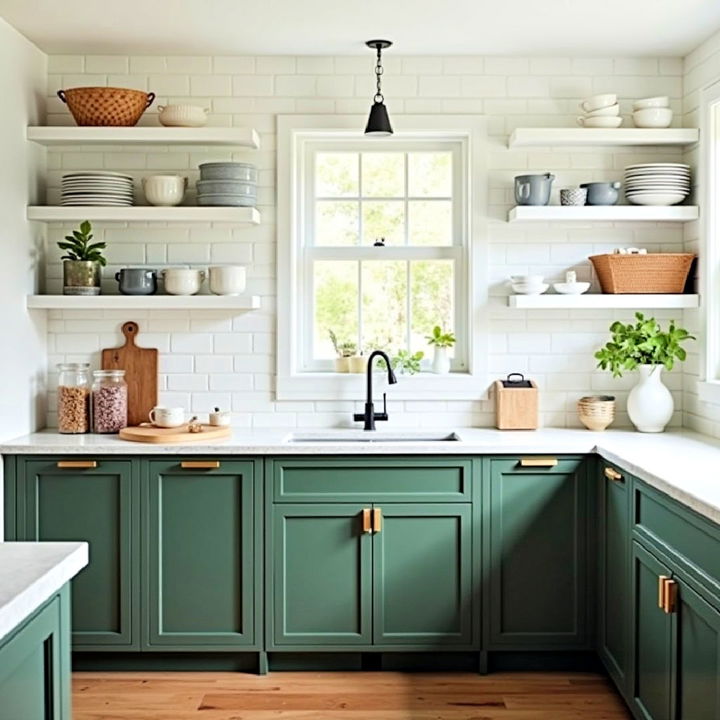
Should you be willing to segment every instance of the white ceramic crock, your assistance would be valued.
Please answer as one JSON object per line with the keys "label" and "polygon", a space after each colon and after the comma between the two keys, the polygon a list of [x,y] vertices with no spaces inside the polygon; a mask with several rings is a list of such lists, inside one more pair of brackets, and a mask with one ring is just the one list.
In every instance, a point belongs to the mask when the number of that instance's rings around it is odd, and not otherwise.
{"label": "white ceramic crock", "polygon": [[155,206],[175,206],[180,204],[184,197],[188,182],[188,178],[183,176],[169,175],[155,175],[142,178],[142,185],[145,196],[149,204]]}
{"label": "white ceramic crock", "polygon": [[640,378],[638,384],[633,387],[629,394],[627,402],[627,411],[631,421],[638,431],[652,433],[664,432],[665,427],[672,417],[674,409],[674,402],[671,393],[662,382],[662,372],[663,366],[641,365],[639,369]]}
{"label": "white ceramic crock", "polygon": [[216,295],[220,295],[237,296],[244,292],[246,287],[246,268],[243,266],[213,266],[209,268],[209,287],[211,292]]}
{"label": "white ceramic crock", "polygon": [[205,272],[202,270],[183,268],[169,268],[161,271],[164,282],[165,292],[172,295],[194,295],[198,293],[205,278]]}
{"label": "white ceramic crock", "polygon": [[172,104],[164,106],[158,106],[159,115],[158,116],[160,123],[165,126],[176,127],[203,127],[207,122],[208,109],[188,104]]}

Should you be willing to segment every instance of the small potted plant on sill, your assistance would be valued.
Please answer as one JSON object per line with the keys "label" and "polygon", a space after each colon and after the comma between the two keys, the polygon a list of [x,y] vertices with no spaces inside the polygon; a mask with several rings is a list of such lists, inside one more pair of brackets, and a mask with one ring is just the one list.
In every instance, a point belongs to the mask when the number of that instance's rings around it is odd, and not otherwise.
{"label": "small potted plant on sill", "polygon": [[80,224],[79,230],[75,230],[58,243],[59,248],[66,253],[62,255],[63,265],[63,295],[99,295],[101,291],[102,268],[107,264],[102,252],[106,247],[106,243],[102,242],[92,243],[92,227],[90,222],[86,220]]}
{"label": "small potted plant on sill", "polygon": [[676,326],[672,320],[667,330],[663,330],[654,318],[646,318],[639,312],[634,315],[637,321],[634,325],[615,322],[609,327],[613,337],[605,346],[595,353],[599,368],[612,371],[613,377],[621,377],[624,371],[639,370],[640,380],[630,391],[627,402],[628,416],[639,432],[662,432],[673,415],[674,403],[671,393],[662,382],[661,375],[663,367],[671,372],[676,361],[684,361],[687,354],[681,343],[696,339],[686,330]]}
{"label": "small potted plant on sill", "polygon": [[357,347],[356,343],[349,341],[339,342],[336,333],[332,330],[327,330],[337,356],[335,359],[335,371],[339,373],[353,373],[364,372],[365,368],[365,358],[357,354]]}
{"label": "small potted plant on sill", "polygon": [[455,335],[451,332],[446,332],[442,330],[441,326],[434,326],[432,334],[426,337],[428,344],[434,348],[434,354],[432,366],[432,372],[436,374],[447,374],[450,369],[450,360],[448,356],[448,348],[453,347],[456,341]]}
{"label": "small potted plant on sill", "polygon": [[413,375],[420,372],[421,368],[421,362],[425,354],[421,351],[413,353],[409,350],[399,350],[397,354],[391,360],[392,369],[397,370],[402,374]]}

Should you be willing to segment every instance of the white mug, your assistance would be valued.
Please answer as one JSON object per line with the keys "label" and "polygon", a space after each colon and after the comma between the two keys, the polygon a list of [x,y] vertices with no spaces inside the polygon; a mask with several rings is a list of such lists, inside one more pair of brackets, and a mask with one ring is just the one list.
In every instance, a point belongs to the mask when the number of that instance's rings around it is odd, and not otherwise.
{"label": "white mug", "polygon": [[172,295],[193,295],[198,293],[205,279],[205,271],[189,268],[168,268],[161,271],[164,282],[165,292]]}
{"label": "white mug", "polygon": [[178,427],[184,424],[185,420],[185,411],[182,407],[169,408],[158,406],[152,409],[149,414],[149,418],[152,424],[158,427],[167,428],[171,428]]}
{"label": "white mug", "polygon": [[216,295],[225,295],[234,296],[239,295],[244,292],[246,285],[246,268],[243,266],[213,266],[209,268],[209,286],[212,293]]}
{"label": "white mug", "polygon": [[188,178],[183,176],[169,175],[155,175],[142,178],[142,186],[146,199],[150,205],[157,206],[175,206],[180,204],[184,197],[188,182]]}

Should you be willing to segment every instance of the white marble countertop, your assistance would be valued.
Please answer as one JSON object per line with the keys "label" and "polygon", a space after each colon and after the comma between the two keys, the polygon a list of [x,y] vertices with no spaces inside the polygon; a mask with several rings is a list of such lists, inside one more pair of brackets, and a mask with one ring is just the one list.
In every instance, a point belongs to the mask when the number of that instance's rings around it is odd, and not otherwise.
{"label": "white marble countertop", "polygon": [[[0,454],[67,455],[296,455],[471,455],[494,454],[582,454],[597,453],[698,512],[720,524],[720,441],[694,432],[678,430],[659,434],[648,434],[619,430],[596,433],[579,429],[559,429],[547,428],[535,431],[504,431],[474,428],[446,428],[439,430],[380,430],[373,434],[374,442],[356,442],[353,438],[370,436],[361,430],[348,429],[328,430],[253,430],[235,429],[232,436],[225,440],[185,445],[155,445],[129,442],[107,435],[64,435],[51,431],[43,431],[0,444]],[[418,436],[446,435],[455,432],[460,441],[417,441]],[[303,442],[289,442],[292,437],[306,438]]]}
{"label": "white marble countertop", "polygon": [[66,583],[88,564],[88,545],[84,542],[0,542],[0,641],[18,626],[51,597]]}

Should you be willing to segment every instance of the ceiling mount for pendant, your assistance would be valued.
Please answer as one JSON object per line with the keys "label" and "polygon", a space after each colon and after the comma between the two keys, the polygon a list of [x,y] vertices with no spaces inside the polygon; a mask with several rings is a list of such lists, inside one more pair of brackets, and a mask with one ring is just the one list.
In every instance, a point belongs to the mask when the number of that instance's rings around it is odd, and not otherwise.
{"label": "ceiling mount for pendant", "polygon": [[393,134],[393,130],[389,120],[389,116],[384,101],[384,97],[381,90],[381,77],[384,72],[382,64],[382,50],[386,49],[392,46],[392,41],[377,39],[368,41],[367,40],[366,45],[377,52],[377,60],[375,68],[376,82],[376,90],[365,130],[365,134],[370,135],[385,136]]}

